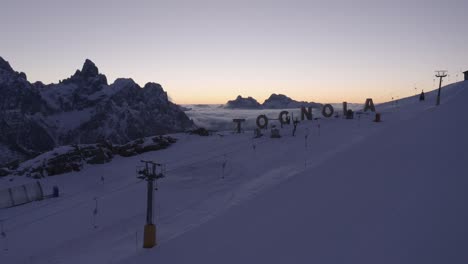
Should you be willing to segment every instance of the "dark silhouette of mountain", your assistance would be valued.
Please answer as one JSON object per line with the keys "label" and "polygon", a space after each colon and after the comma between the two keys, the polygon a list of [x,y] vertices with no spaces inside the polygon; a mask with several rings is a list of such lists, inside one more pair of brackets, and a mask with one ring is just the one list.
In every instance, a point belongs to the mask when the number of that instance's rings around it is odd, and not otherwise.
{"label": "dark silhouette of mountain", "polygon": [[235,100],[228,101],[225,106],[225,108],[236,109],[279,109],[298,108],[303,106],[308,107],[318,108],[322,107],[322,104],[313,102],[296,101],[282,94],[273,94],[266,100],[265,100],[263,104],[258,103],[256,99],[249,97],[245,98],[239,95]]}
{"label": "dark silhouette of mountain", "polygon": [[262,104],[263,108],[270,109],[284,109],[291,108],[308,107],[318,108],[322,106],[321,104],[313,102],[297,101],[296,101],[285,95],[281,94],[273,94]]}
{"label": "dark silhouette of mountain", "polygon": [[258,101],[251,97],[243,98],[243,97],[239,95],[235,100],[228,101],[226,105],[225,106],[226,108],[239,109],[259,109],[262,107],[261,106],[258,102]]}

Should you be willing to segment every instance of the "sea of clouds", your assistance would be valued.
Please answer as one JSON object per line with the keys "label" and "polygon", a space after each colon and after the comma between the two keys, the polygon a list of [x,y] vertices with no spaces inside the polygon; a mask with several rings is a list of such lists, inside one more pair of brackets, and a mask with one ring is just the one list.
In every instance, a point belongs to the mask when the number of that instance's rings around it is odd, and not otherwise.
{"label": "sea of clouds", "polygon": [[[300,119],[300,108],[288,109],[227,109],[220,105],[182,105],[186,110],[185,112],[189,118],[193,120],[197,126],[206,128],[210,130],[224,131],[231,130],[235,130],[236,126],[232,119],[238,119],[242,118],[247,120],[243,125],[243,129],[248,130],[253,130],[256,126],[256,118],[260,115],[265,115],[269,118],[274,119],[278,119],[279,113],[284,110],[289,112],[289,115]],[[342,115],[342,104],[332,104],[336,113]],[[348,104],[348,109],[358,110],[362,108],[362,104]],[[313,115],[315,119],[317,117],[322,118],[321,109],[313,109]],[[275,120],[271,120],[269,124],[275,124],[279,125],[279,122]]]}

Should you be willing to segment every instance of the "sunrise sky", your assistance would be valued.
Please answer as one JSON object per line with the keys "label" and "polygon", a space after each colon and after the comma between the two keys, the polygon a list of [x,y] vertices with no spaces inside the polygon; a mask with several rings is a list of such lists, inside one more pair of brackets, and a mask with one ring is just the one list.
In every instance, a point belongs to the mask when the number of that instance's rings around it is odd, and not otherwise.
{"label": "sunrise sky", "polygon": [[30,81],[56,82],[68,77],[81,67],[86,58],[91,58],[112,83],[117,77],[130,77],[141,85],[149,81],[161,83],[175,103],[223,103],[239,95],[252,96],[262,102],[272,93],[283,93],[295,99],[322,102],[364,102],[365,98],[371,97],[380,102],[434,88],[434,70],[449,69],[450,76],[445,82],[461,80],[461,71],[468,70],[468,1],[260,1],[98,1],[2,0],[0,22],[0,56],[9,61],[15,70],[26,72]]}

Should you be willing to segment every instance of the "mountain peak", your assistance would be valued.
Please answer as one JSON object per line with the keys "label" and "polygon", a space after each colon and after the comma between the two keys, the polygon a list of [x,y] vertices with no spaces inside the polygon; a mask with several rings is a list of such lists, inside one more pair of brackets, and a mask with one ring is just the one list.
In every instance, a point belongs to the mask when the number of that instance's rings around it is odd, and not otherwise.
{"label": "mountain peak", "polygon": [[274,93],[272,94],[271,94],[269,98],[267,100],[281,99],[285,100],[283,99],[293,100],[287,96],[283,94],[278,94]]}
{"label": "mountain peak", "polygon": [[14,71],[8,62],[5,60],[0,56],[0,69],[7,71],[13,72]]}
{"label": "mountain peak", "polygon": [[88,59],[86,59],[83,65],[81,72],[83,76],[89,77],[93,77],[98,75],[99,73],[99,71],[95,64],[90,60]]}
{"label": "mountain peak", "polygon": [[245,98],[240,95],[234,100],[228,101],[225,107],[227,108],[231,108],[250,109],[259,109],[261,106],[255,99],[249,96]]}
{"label": "mountain peak", "polygon": [[95,64],[90,60],[86,59],[81,70],[76,70],[76,72],[68,79],[62,81],[66,83],[69,82],[75,83],[78,82],[85,82],[91,85],[89,87],[98,88],[100,89],[101,85],[107,85],[107,79],[105,75],[99,73],[99,71]]}

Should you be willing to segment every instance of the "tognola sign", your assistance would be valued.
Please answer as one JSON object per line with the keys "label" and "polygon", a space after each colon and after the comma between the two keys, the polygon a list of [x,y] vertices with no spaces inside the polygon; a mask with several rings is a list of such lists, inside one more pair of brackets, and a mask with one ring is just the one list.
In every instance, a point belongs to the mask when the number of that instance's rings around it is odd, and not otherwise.
{"label": "tognola sign", "polygon": [[[256,124],[259,129],[264,129],[268,127],[269,120],[278,120],[281,125],[291,124],[291,119],[288,111],[281,111],[277,119],[273,119],[269,118],[265,115],[259,115],[256,120]],[[313,120],[312,107],[300,107],[301,115],[301,120]],[[334,107],[330,104],[325,104],[322,108],[321,113],[323,117],[328,118],[332,117],[334,113]],[[375,113],[375,107],[372,99],[369,98],[365,100],[364,111],[365,112],[369,110]],[[240,130],[241,123],[245,121],[245,119],[232,119],[237,125],[239,132]],[[348,111],[347,106],[347,102],[343,102],[343,112],[345,115]]]}

